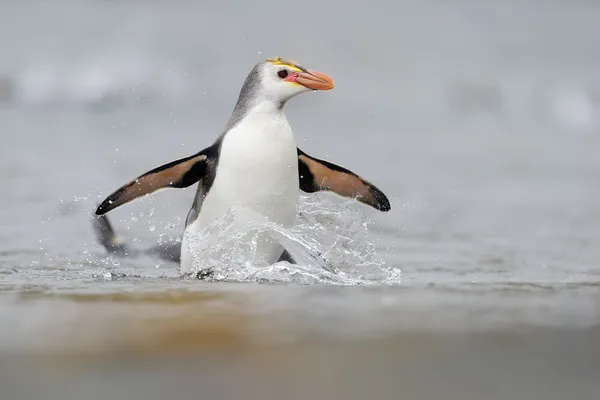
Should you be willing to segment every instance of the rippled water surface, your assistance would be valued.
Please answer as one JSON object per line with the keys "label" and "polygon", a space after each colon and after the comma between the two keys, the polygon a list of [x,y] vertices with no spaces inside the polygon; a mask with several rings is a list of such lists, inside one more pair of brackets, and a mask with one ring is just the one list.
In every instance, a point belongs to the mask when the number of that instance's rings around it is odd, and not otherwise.
{"label": "rippled water surface", "polygon": [[[11,363],[0,385],[10,398],[115,398],[127,392],[130,398],[164,398],[170,393],[206,393],[209,398],[269,397],[365,398],[369,396],[420,398],[598,398],[600,298],[600,54],[598,50],[600,4],[592,1],[528,1],[372,2],[358,6],[329,2],[289,4],[267,0],[213,5],[189,1],[58,1],[0,1],[0,353]],[[179,275],[176,265],[143,254],[125,258],[107,254],[93,235],[91,215],[97,202],[126,181],[158,165],[196,152],[213,142],[228,119],[245,76],[258,60],[280,54],[334,77],[336,90],[299,96],[285,106],[299,146],[309,154],[345,166],[374,183],[389,196],[393,208],[388,214],[326,194],[301,196],[299,223],[291,232],[268,226],[249,227],[278,235],[303,262],[259,268],[225,259],[209,281]],[[164,191],[116,210],[109,215],[117,232],[137,250],[179,239],[195,189]],[[220,246],[237,243],[225,228],[216,239]],[[147,355],[168,356],[161,360],[138,364]],[[80,367],[79,356],[96,364]]]}

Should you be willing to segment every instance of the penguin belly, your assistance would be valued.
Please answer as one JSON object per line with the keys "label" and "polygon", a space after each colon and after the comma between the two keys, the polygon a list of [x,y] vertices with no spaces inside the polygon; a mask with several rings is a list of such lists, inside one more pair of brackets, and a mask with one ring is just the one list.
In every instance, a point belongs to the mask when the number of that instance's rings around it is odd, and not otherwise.
{"label": "penguin belly", "polygon": [[[266,266],[277,262],[284,250],[271,229],[260,229],[260,224],[272,223],[287,229],[294,227],[296,219],[299,190],[297,148],[290,129],[284,127],[276,132],[270,132],[264,129],[254,134],[243,129],[231,130],[224,138],[221,146],[215,178],[211,187],[203,200],[196,220],[189,224],[185,231],[182,243],[180,273],[186,273],[198,267],[210,267],[213,261],[222,263],[231,258],[231,246],[225,246],[213,240],[224,227],[214,223],[231,213],[230,219],[226,219],[228,233],[234,234],[233,244],[237,252],[243,251],[243,258],[254,266]],[[258,232],[249,230],[249,225],[259,225]]]}

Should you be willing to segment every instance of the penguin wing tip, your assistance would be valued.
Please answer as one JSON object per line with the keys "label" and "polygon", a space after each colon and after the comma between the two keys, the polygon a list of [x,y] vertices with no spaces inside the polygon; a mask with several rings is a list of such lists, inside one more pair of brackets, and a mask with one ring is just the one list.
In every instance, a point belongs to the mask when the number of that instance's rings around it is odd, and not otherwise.
{"label": "penguin wing tip", "polygon": [[111,211],[108,208],[110,204],[111,203],[107,200],[104,201],[98,205],[94,213],[97,216],[102,216],[108,212],[109,211]]}
{"label": "penguin wing tip", "polygon": [[380,198],[379,207],[380,211],[385,212],[387,212],[391,210],[391,204],[388,198],[384,195],[384,196],[381,200]]}
{"label": "penguin wing tip", "polygon": [[389,212],[391,210],[391,206],[389,202],[384,203],[380,204],[379,209],[382,212]]}
{"label": "penguin wing tip", "polygon": [[391,204],[387,196],[379,189],[371,185],[370,189],[374,200],[372,205],[379,211],[383,212],[387,212],[391,210]]}

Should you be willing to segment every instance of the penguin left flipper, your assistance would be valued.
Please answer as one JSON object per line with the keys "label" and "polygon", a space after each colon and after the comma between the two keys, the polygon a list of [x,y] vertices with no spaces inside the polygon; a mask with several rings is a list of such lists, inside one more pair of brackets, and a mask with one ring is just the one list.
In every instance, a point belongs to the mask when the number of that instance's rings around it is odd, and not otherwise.
{"label": "penguin left flipper", "polygon": [[213,145],[191,156],[176,160],[153,169],[141,175],[137,178],[127,183],[107,197],[97,208],[95,214],[102,215],[114,209],[135,199],[165,188],[171,187],[176,188],[184,188],[188,187],[202,179],[206,171],[207,161],[213,150]]}
{"label": "penguin left flipper", "polygon": [[324,160],[317,159],[308,155],[299,148],[297,148],[298,156],[298,165],[300,190],[309,193],[320,191],[330,191],[345,197],[354,197],[359,201],[376,209],[385,212],[391,209],[390,203],[386,195],[374,185],[351,171],[347,169]]}

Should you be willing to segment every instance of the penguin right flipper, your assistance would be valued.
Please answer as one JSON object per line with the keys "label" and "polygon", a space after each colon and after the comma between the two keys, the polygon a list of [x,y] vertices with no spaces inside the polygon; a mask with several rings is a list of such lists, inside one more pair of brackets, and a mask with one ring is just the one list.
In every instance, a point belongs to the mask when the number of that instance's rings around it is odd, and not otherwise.
{"label": "penguin right flipper", "polygon": [[150,194],[158,190],[170,187],[177,188],[186,188],[201,180],[204,176],[207,169],[207,162],[212,155],[213,151],[213,145],[194,155],[170,162],[149,171],[141,175],[137,178],[127,183],[107,197],[98,207],[95,213],[100,216],[122,205],[130,202],[137,198]]}

